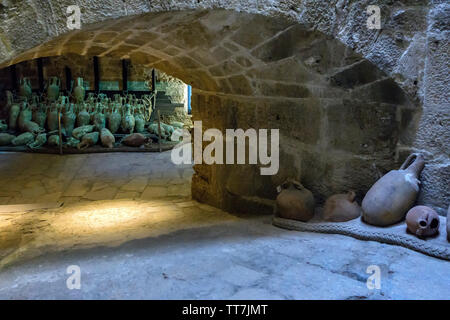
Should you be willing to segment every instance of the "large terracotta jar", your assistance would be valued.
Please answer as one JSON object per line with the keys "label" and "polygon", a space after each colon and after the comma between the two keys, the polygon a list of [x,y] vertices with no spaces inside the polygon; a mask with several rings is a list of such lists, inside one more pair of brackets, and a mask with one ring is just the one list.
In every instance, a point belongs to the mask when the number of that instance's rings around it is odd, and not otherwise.
{"label": "large terracotta jar", "polygon": [[59,98],[60,88],[60,79],[56,77],[51,77],[49,80],[47,90],[47,99],[51,102],[55,101]]}
{"label": "large terracotta jar", "polygon": [[314,211],[315,201],[312,193],[299,182],[292,180],[288,180],[278,188],[279,193],[276,199],[276,215],[282,218],[297,220],[305,222],[311,219],[314,215]]}
{"label": "large terracotta jar", "polygon": [[74,98],[76,103],[81,103],[84,101],[85,95],[84,81],[83,78],[78,77],[76,81],[76,85],[73,92]]}
{"label": "large terracotta jar", "polygon": [[20,80],[20,89],[19,87],[20,96],[26,98],[27,101],[30,101],[32,96],[32,92],[31,83],[29,78],[28,78],[25,77]]}
{"label": "large terracotta jar", "polygon": [[367,193],[362,202],[363,220],[371,225],[380,226],[386,226],[394,224],[404,219],[407,212],[414,205],[419,189],[419,176],[424,166],[424,160],[422,154],[411,154],[402,165],[399,170],[392,170],[378,180],[370,189]]}

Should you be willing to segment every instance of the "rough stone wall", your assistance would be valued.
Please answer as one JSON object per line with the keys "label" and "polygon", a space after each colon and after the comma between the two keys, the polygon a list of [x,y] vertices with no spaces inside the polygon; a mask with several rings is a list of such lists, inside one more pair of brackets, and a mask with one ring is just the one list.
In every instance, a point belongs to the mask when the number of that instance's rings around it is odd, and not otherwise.
{"label": "rough stone wall", "polygon": [[[280,118],[292,120],[286,127],[284,154],[302,150],[289,163],[295,172],[311,163],[322,180],[341,187],[346,176],[359,176],[373,182],[377,171],[384,171],[395,165],[392,159],[401,161],[408,152],[415,150],[425,153],[427,165],[422,175],[423,184],[419,202],[442,208],[448,206],[450,178],[449,139],[448,52],[449,6],[446,1],[373,1],[317,0],[295,1],[170,1],[120,1],[116,0],[88,1],[83,6],[83,23],[88,24],[81,32],[66,33],[65,10],[70,1],[33,1],[27,2],[4,1],[0,11],[3,22],[0,28],[0,61],[16,62],[40,56],[73,53],[93,55],[126,56],[174,75],[196,88],[193,104],[202,120],[244,127],[262,105]],[[226,202],[224,168],[216,166],[198,166],[194,182],[198,197],[209,199],[216,197],[219,204]],[[260,73],[269,63],[273,72],[282,76],[290,71],[276,66],[276,62],[285,63],[295,53],[300,53],[300,59],[294,58],[298,72],[289,81],[278,79],[264,79]],[[382,30],[366,29],[366,7],[370,4],[379,4],[382,12]],[[178,11],[185,9],[211,9],[221,8],[250,13],[246,15],[217,10],[212,13]],[[330,169],[330,163],[336,163],[336,153],[349,159]],[[135,17],[130,15],[167,10],[172,12]],[[377,68],[362,73],[370,60]],[[388,161],[377,165],[365,158],[376,155],[377,162]],[[323,153],[327,145],[333,146],[332,156]],[[331,39],[336,39],[345,45],[338,48]],[[320,179],[310,179],[311,190],[315,188],[314,183]],[[255,183],[265,185],[260,178],[255,177]],[[272,120],[261,120],[257,121],[269,125]],[[318,72],[320,80],[310,79]],[[313,99],[303,105],[300,99]],[[322,54],[331,48],[333,55]],[[353,162],[360,158],[363,167]],[[378,69],[390,77],[385,79]],[[126,16],[120,20],[105,20]],[[277,94],[282,101],[274,101]],[[305,152],[307,143],[312,148]],[[358,134],[351,133],[352,126]]]}
{"label": "rough stone wall", "polygon": [[158,71],[157,76],[158,81],[163,82],[164,84],[165,94],[170,97],[171,101],[174,103],[184,103],[185,101],[185,89],[186,85],[184,82],[165,73],[160,71]]}

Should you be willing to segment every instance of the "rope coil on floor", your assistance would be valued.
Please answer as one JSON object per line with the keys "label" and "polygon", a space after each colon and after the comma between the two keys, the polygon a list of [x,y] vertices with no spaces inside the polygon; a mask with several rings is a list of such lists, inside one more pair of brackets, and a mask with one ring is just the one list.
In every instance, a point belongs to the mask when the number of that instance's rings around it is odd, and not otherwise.
{"label": "rope coil on floor", "polygon": [[350,222],[345,223],[334,223],[330,222],[322,223],[318,222],[316,223],[304,222],[276,217],[275,215],[272,222],[275,226],[286,229],[307,232],[311,232],[333,234],[339,234],[353,237],[360,240],[373,241],[401,246],[434,257],[450,261],[450,245],[441,244],[428,242],[406,234],[397,234],[392,232],[388,232],[369,230],[365,229],[365,226],[355,225]]}

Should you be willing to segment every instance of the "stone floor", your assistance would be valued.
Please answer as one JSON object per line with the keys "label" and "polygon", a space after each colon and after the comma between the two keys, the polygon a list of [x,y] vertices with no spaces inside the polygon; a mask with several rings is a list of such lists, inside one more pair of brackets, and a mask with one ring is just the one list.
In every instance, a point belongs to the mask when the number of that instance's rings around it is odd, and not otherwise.
{"label": "stone floor", "polygon": [[118,153],[67,155],[63,156],[44,154],[39,155],[27,153],[4,153],[0,154],[0,180],[3,186],[0,190],[0,204],[16,204],[61,201],[67,204],[96,200],[129,199],[149,199],[167,196],[190,197],[190,187],[189,182],[193,173],[192,166],[179,167],[172,164],[169,152],[159,153]]}
{"label": "stone floor", "polygon": [[[192,167],[174,167],[170,161],[170,152],[160,154],[154,153],[61,156],[6,153],[0,155],[0,189],[3,203],[14,204],[34,203],[41,201],[64,201],[63,207],[22,212],[0,212],[0,299],[450,299],[450,263],[399,247],[373,242],[366,242],[343,236],[295,232],[277,228],[271,225],[269,216],[233,215],[189,199],[189,179],[192,174]],[[70,290],[65,283],[70,276],[66,268],[79,265],[81,273],[81,288]],[[366,282],[370,274],[365,272],[370,265],[380,266],[380,289],[368,289]]]}

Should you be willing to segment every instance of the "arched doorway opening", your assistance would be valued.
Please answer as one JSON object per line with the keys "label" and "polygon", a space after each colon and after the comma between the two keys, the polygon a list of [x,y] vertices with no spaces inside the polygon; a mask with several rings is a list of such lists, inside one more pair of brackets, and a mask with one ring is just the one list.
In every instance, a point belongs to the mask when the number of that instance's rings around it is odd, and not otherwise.
{"label": "arched doorway opening", "polygon": [[[397,166],[406,156],[402,150],[407,150],[417,114],[415,106],[393,80],[368,61],[335,39],[288,20],[226,10],[204,10],[152,13],[110,20],[83,26],[82,30],[66,33],[21,54],[2,66],[40,57],[72,54],[130,59],[133,63],[159,69],[193,86],[192,106],[194,120],[202,120],[203,128],[232,129],[280,129],[280,170],[275,176],[259,176],[257,165],[196,165],[192,188],[194,198],[227,210],[271,211],[271,202],[274,198],[276,186],[289,177],[300,180],[322,201],[331,194],[353,188],[362,196],[379,175]],[[246,177],[244,183],[239,179],[241,175]]]}

